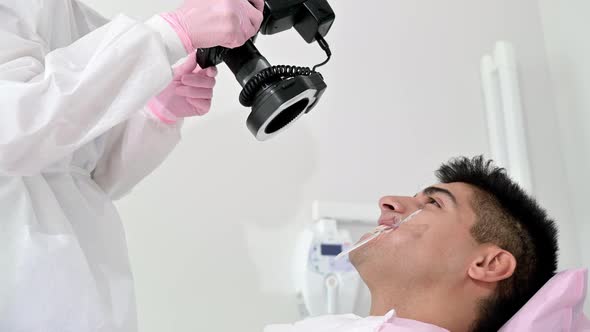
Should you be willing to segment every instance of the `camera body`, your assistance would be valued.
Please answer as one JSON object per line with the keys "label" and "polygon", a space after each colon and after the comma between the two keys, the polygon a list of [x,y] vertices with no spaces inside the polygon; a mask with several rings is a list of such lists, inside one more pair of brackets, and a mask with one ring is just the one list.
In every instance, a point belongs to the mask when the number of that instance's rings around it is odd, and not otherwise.
{"label": "camera body", "polygon": [[[243,89],[239,98],[241,105],[253,108],[247,120],[247,127],[257,139],[263,141],[277,134],[314,107],[327,87],[321,74],[306,67],[288,66],[272,66],[254,45],[255,37],[241,46],[233,49],[218,47],[197,50],[197,62],[202,69],[224,62],[234,74]],[[265,0],[264,16],[259,33],[270,35],[294,28],[307,43],[317,41],[326,52],[331,55],[323,37],[327,35],[335,19],[335,14],[326,0]]]}

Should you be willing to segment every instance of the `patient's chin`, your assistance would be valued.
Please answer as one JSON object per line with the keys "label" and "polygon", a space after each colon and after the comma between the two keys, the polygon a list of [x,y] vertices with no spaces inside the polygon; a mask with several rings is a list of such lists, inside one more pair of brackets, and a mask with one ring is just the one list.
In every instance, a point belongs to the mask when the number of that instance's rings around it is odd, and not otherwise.
{"label": "patient's chin", "polygon": [[358,270],[358,268],[361,264],[362,266],[363,257],[361,256],[363,256],[359,249],[358,249],[349,253],[349,259],[352,265]]}
{"label": "patient's chin", "polygon": [[358,249],[353,251],[349,253],[349,259],[351,263],[359,273],[360,274],[362,275],[363,266],[366,265],[366,264],[369,259],[369,254],[367,250],[363,250],[367,248],[360,248]]}

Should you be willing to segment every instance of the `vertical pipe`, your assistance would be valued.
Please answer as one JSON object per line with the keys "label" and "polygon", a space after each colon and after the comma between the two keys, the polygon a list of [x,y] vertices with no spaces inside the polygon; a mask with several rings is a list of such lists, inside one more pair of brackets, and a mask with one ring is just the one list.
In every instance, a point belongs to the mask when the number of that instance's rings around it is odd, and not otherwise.
{"label": "vertical pipe", "polygon": [[326,310],[327,314],[336,314],[338,311],[338,301],[339,281],[336,275],[328,275],[325,280],[326,298]]}
{"label": "vertical pipe", "polygon": [[496,43],[494,54],[494,59],[497,67],[499,79],[501,100],[504,117],[506,140],[506,146],[509,163],[509,170],[514,179],[520,183],[523,188],[532,193],[532,185],[524,119],[518,77],[515,54],[513,46],[506,42],[501,41]]}
{"label": "vertical pipe", "polygon": [[495,63],[491,55],[485,55],[481,60],[481,72],[482,88],[485,110],[487,121],[488,135],[492,159],[496,162],[496,164],[507,169],[510,167],[507,154],[507,145],[504,124],[504,117],[502,107],[502,103],[500,97],[498,76]]}

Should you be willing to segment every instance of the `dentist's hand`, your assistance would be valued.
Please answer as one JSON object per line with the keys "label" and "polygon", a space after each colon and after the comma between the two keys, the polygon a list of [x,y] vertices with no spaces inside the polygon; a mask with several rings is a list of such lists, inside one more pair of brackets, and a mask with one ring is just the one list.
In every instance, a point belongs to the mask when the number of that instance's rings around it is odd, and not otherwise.
{"label": "dentist's hand", "polygon": [[150,100],[147,105],[151,112],[163,122],[170,124],[174,123],[180,118],[205,115],[210,109],[214,86],[216,82],[214,78],[218,72],[214,66],[203,70],[196,63],[196,57],[193,52],[184,63],[178,67],[174,69],[174,76],[172,82],[159,94]]}
{"label": "dentist's hand", "polygon": [[258,32],[263,19],[264,0],[185,0],[182,6],[175,11],[162,15],[173,27],[186,46],[189,40],[193,49],[220,46],[234,48],[242,45]]}

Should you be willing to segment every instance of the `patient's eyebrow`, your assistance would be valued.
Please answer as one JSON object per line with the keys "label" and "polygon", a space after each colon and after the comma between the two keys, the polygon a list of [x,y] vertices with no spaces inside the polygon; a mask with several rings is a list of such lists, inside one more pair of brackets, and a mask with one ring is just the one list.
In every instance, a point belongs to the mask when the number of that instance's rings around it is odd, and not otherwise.
{"label": "patient's eyebrow", "polygon": [[455,206],[457,205],[457,200],[455,196],[448,190],[443,188],[432,186],[426,188],[421,192],[426,195],[441,194],[446,195],[452,201]]}

